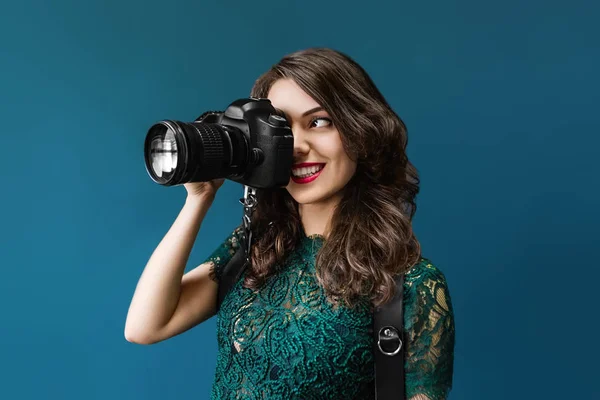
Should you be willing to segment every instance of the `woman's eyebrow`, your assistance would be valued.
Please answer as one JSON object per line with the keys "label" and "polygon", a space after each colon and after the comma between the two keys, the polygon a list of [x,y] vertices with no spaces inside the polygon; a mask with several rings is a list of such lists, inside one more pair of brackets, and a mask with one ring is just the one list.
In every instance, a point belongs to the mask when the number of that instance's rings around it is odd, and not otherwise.
{"label": "woman's eyebrow", "polygon": [[316,112],[324,110],[324,107],[320,106],[313,108],[306,111],[302,114],[302,117],[305,117]]}
{"label": "woman's eyebrow", "polygon": [[[316,113],[316,112],[325,110],[324,107],[320,106],[318,106],[304,112],[301,117],[303,118],[311,114]],[[280,109],[281,113],[282,111],[284,115],[288,121],[291,121],[289,114],[284,111]]]}

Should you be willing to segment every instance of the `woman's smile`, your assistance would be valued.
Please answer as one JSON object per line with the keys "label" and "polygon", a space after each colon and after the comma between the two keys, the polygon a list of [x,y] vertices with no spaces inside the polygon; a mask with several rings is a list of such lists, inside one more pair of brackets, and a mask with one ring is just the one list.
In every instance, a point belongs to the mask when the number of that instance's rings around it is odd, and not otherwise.
{"label": "woman's smile", "polygon": [[300,167],[296,166],[293,167],[291,177],[292,181],[299,184],[303,184],[311,182],[315,180],[321,173],[325,167],[324,162],[319,164],[313,164],[310,166],[301,166],[306,164],[300,164]]}

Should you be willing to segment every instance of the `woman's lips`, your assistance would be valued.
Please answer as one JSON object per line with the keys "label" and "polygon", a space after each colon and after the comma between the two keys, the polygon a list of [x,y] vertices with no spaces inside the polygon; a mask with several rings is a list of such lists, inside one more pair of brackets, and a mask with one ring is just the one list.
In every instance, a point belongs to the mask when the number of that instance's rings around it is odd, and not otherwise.
{"label": "woman's lips", "polygon": [[323,164],[323,168],[322,168],[313,175],[303,178],[297,177],[291,174],[291,178],[294,183],[301,184],[305,184],[314,181],[321,174],[325,167]]}

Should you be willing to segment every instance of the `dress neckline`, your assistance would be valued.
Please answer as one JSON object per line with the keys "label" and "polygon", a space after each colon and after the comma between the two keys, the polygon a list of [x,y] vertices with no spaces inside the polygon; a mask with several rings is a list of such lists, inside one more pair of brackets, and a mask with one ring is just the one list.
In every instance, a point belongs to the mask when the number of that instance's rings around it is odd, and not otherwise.
{"label": "dress neckline", "polygon": [[325,240],[325,237],[321,234],[316,234],[306,235],[306,234],[303,227],[301,225],[301,234],[303,238],[313,241],[312,240],[320,239],[318,240]]}

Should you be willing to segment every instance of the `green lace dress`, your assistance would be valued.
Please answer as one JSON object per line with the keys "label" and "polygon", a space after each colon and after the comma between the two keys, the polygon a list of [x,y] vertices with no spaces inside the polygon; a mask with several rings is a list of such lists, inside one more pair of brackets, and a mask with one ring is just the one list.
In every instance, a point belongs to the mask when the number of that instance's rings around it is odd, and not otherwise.
{"label": "green lace dress", "polygon": [[[303,236],[295,251],[290,255],[278,274],[269,278],[263,287],[256,291],[242,287],[243,278],[236,283],[224,300],[217,315],[217,337],[219,350],[211,399],[319,399],[374,399],[374,360],[372,352],[372,316],[366,301],[353,309],[341,306],[335,307],[326,301],[323,289],[318,285],[315,275],[315,256],[324,239],[320,236]],[[405,348],[406,399],[445,399],[451,389],[453,368],[454,327],[452,306],[444,275],[428,260],[424,258],[406,274],[404,286],[404,317],[407,336]],[[239,247],[241,228],[237,228],[205,262],[212,262],[217,282],[224,266]]]}

